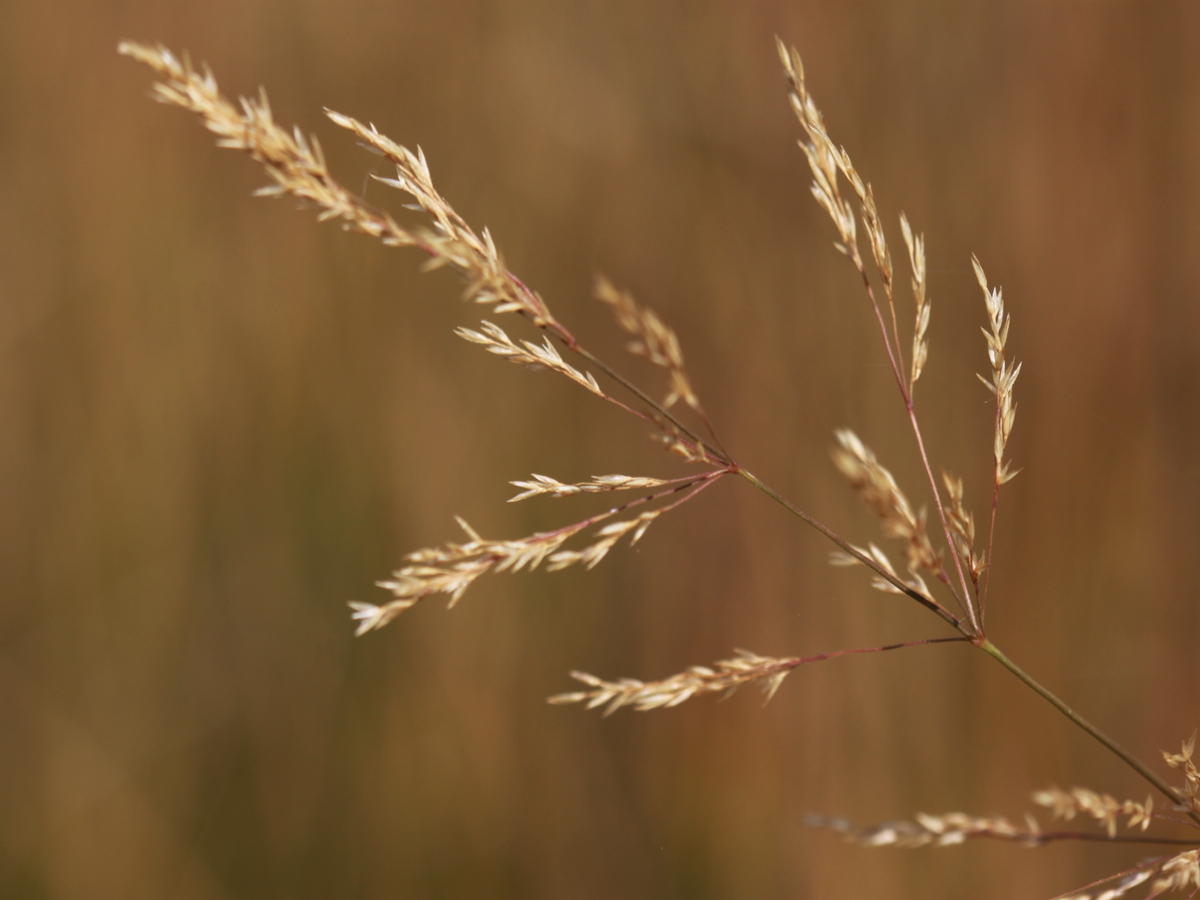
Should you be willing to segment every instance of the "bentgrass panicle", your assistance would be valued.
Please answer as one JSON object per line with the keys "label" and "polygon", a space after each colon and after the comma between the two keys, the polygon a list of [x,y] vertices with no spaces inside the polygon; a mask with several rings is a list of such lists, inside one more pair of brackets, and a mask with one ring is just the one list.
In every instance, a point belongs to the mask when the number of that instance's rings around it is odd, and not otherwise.
{"label": "bentgrass panicle", "polygon": [[[1010,322],[999,288],[990,287],[980,263],[971,259],[984,299],[989,377],[979,376],[995,399],[991,504],[984,550],[976,549],[976,521],[966,505],[963,481],[944,470],[937,480],[914,404],[915,385],[928,363],[930,310],[924,237],[899,216],[915,311],[910,340],[902,340],[892,253],[871,185],[862,178],[845,149],[833,141],[806,83],[800,55],[778,42],[791,103],[806,138],[799,142],[813,174],[812,195],[833,221],[837,249],[849,259],[865,289],[919,453],[936,519],[930,520],[857,434],[837,430],[834,464],[880,520],[884,536],[902,542],[907,571],[901,572],[875,543],[857,547],[772,489],[725,450],[693,387],[676,333],[656,314],[601,277],[595,292],[632,340],[627,349],[664,370],[668,385],[661,401],[594,354],[552,313],[546,301],[509,270],[490,233],[473,229],[436,189],[425,154],[409,150],[353,118],[327,110],[330,119],[395,166],[395,176],[378,180],[403,192],[428,221],[421,227],[407,227],[345,188],[330,174],[317,141],[276,124],[265,94],[233,104],[221,94],[211,71],[197,71],[165,48],[123,42],[119,50],[156,71],[155,98],[196,112],[221,146],[244,151],[265,167],[272,182],[259,195],[295,197],[328,219],[394,247],[412,247],[427,255],[426,268],[450,267],[464,279],[466,298],[496,315],[513,314],[541,333],[541,340],[515,339],[492,321],[456,331],[459,337],[526,368],[554,373],[649,424],[666,447],[700,468],[680,478],[607,474],[571,484],[538,474],[511,483],[521,491],[511,500],[631,491],[636,497],[560,528],[513,539],[485,539],[460,519],[467,540],[412,552],[392,577],[379,583],[392,597],[380,604],[352,603],[358,634],[382,627],[427,596],[446,593],[452,606],[484,574],[598,565],[622,539],[634,544],[661,515],[676,509],[725,476],[739,475],[836,544],[832,562],[869,567],[876,587],[906,596],[933,612],[954,631],[952,636],[781,659],[743,650],[711,665],[696,665],[655,682],[572,673],[585,689],[550,697],[551,703],[643,710],[675,706],[703,693],[725,694],[756,683],[769,699],[797,666],[839,656],[948,642],[966,642],[984,651],[1150,783],[1168,802],[1123,800],[1081,787],[1039,790],[1032,798],[1057,820],[1090,819],[1093,830],[1044,830],[1030,814],[1020,826],[1002,817],[920,814],[915,820],[860,828],[842,819],[812,821],[868,846],[944,846],[982,837],[1035,846],[1066,839],[1174,845],[1177,850],[1101,880],[1073,897],[1110,900],[1145,886],[1149,898],[1171,890],[1200,889],[1200,838],[1158,837],[1147,832],[1155,823],[1200,828],[1200,778],[1193,760],[1195,737],[1164,762],[1183,774],[1183,786],[1172,785],[1076,712],[1007,657],[986,636],[986,614],[999,490],[1019,472],[1005,456],[1017,413],[1013,390],[1022,366],[1006,356]],[[875,274],[859,249],[860,217]],[[942,586],[935,593],[921,573]]]}

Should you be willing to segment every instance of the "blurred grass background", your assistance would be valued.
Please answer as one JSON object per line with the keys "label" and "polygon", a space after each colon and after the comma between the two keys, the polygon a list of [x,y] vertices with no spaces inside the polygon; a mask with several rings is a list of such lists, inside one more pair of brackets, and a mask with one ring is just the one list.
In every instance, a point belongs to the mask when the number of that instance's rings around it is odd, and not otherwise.
{"label": "blurred grass background", "polygon": [[149,72],[114,53],[118,39],[158,40],[211,64],[227,94],[268,88],[278,118],[318,134],[341,180],[397,210],[401,199],[368,178],[387,171],[320,115],[328,105],[427,151],[439,188],[476,227],[490,226],[509,263],[593,349],[621,362],[622,338],[589,294],[600,269],[676,326],[698,390],[730,449],[797,503],[861,544],[878,528],[828,464],[832,427],[852,426],[917,496],[918,463],[858,284],[813,200],[771,38],[797,44],[832,132],[874,185],[897,252],[900,208],[928,238],[933,315],[930,363],[916,392],[934,462],[966,477],[968,502],[983,519],[989,486],[991,411],[973,373],[985,369],[983,305],[968,260],[976,251],[1014,316],[1010,353],[1025,363],[1011,456],[1024,471],[1002,498],[989,631],[1009,654],[1149,762],[1200,725],[1200,613],[1193,574],[1200,541],[1200,8],[1190,2],[522,2],[11,1],[0,34],[0,568],[0,897],[18,899],[1047,897],[1135,862],[1139,851],[987,845],[914,852],[857,849],[800,824],[812,812],[877,821],[953,809],[1020,817],[1032,788],[1077,783],[1142,798],[1137,779],[981,654],[945,647],[831,662],[794,673],[765,710],[754,693],[610,719],[543,701],[570,686],[569,669],[654,679],[743,647],[778,656],[944,634],[927,612],[867,588],[864,573],[826,567],[827,544],[743,484],[723,483],[594,570],[484,579],[448,614],[432,600],[381,633],[354,640],[345,601],[383,599],[375,587],[406,551],[456,537],[455,513],[489,537],[519,536],[603,505],[584,498],[506,506],[509,478],[682,473],[639,426],[557,380],[524,372],[453,338],[451,328],[478,321],[451,275],[418,275],[420,260],[249,195],[265,178],[245,157],[219,149],[187,114],[148,102]]}

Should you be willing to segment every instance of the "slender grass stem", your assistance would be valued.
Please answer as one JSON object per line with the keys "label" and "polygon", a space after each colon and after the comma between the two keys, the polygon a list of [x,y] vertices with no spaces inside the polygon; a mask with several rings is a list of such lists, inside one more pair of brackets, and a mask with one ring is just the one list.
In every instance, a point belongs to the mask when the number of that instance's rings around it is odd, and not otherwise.
{"label": "slender grass stem", "polygon": [[[991,569],[993,558],[995,530],[1000,483],[998,470],[993,485],[993,493],[991,505],[986,558],[987,568],[982,590],[979,596],[981,626],[985,620],[987,599],[991,581]],[[995,428],[998,433],[1001,426],[1002,409],[997,401],[995,417]]]}
{"label": "slender grass stem", "polygon": [[869,568],[899,591],[933,612],[965,636],[974,637],[964,623],[935,601],[917,591],[846,541],[835,532],[796,506],[748,470],[738,467],[737,474],[837,545],[843,551]]}
{"label": "slender grass stem", "polygon": [[[690,440],[696,448],[714,461],[726,466],[833,542],[843,551],[869,568],[899,591],[933,612],[969,639],[977,637],[974,630],[935,601],[916,590],[820,522],[796,506],[752,473],[739,465],[725,451],[715,448],[632,382],[578,343],[566,343],[567,347],[633,394]],[[971,614],[969,602],[965,609]]]}
{"label": "slender grass stem", "polygon": [[[905,393],[905,402],[923,465],[929,481],[949,551],[954,561],[962,588],[963,594],[960,602],[968,616],[976,633],[982,635],[983,631],[981,617],[977,615],[970,599],[971,595],[959,555],[956,550],[938,487],[935,480],[925,447],[922,435],[910,395]],[[951,585],[952,592],[956,594]]]}
{"label": "slender grass stem", "polygon": [[[957,553],[936,481],[927,454],[908,383],[902,373],[903,361],[899,346],[898,331],[894,350],[870,279],[860,258],[855,254],[853,261],[857,267],[880,329],[893,374],[903,402],[908,413],[921,458],[935,502],[944,536],[954,561],[962,590],[961,597],[952,584],[946,583],[959,605],[968,617],[975,632],[982,635],[981,625],[971,601],[971,595],[960,559]],[[889,296],[889,303],[892,307],[893,327],[895,323],[894,307]]]}
{"label": "slender grass stem", "polygon": [[[1130,752],[1078,713],[1068,704],[1022,669],[988,639],[972,633],[968,624],[961,621],[931,599],[914,590],[859,551],[826,526],[803,511],[747,470],[739,468],[738,473],[754,486],[833,542],[841,549],[866,565],[906,595],[932,611],[986,652],[1065,716],[1074,724],[1114,754],[1174,804],[1178,806],[1183,804],[1183,800],[1175,789]],[[1187,816],[1200,826],[1200,813],[1188,810]]]}
{"label": "slender grass stem", "polygon": [[[321,215],[396,247],[413,247],[428,255],[433,266],[446,265],[466,277],[474,301],[519,314],[636,397],[645,408],[603,395],[629,413],[657,425],[689,459],[714,465],[706,473],[657,483],[663,488],[576,523],[515,542],[484,542],[463,522],[472,542],[409,556],[426,567],[402,568],[392,586],[398,599],[385,607],[353,603],[361,632],[379,626],[429,593],[450,593],[454,599],[484,570],[533,566],[566,539],[627,509],[676,496],[632,521],[610,524],[588,551],[556,553],[549,562],[558,567],[602,558],[619,536],[641,523],[636,539],[655,516],[682,505],[725,475],[737,474],[875,573],[885,583],[934,613],[957,632],[959,636],[826,653],[804,658],[772,659],[742,652],[737,661],[724,661],[725,676],[701,669],[688,670],[709,678],[744,677],[748,666],[779,681],[787,671],[808,662],[917,645],[961,641],[983,650],[1078,727],[1141,776],[1191,821],[1171,818],[1176,823],[1200,826],[1200,809],[1137,758],[1008,658],[984,634],[999,485],[1013,476],[1001,458],[1015,412],[1010,391],[1021,366],[1008,367],[1002,353],[1008,329],[999,290],[990,291],[977,260],[974,269],[987,298],[991,329],[988,339],[996,398],[996,465],[986,559],[989,569],[981,589],[975,569],[969,586],[914,410],[912,394],[918,372],[916,343],[911,378],[907,378],[892,292],[891,266],[870,190],[855,172],[845,151],[832,144],[805,87],[799,55],[779,46],[792,89],[793,106],[813,143],[804,146],[814,173],[814,193],[837,223],[844,250],[858,269],[879,326],[887,356],[913,430],[947,544],[954,558],[959,588],[943,565],[936,568],[965,616],[961,618],[899,577],[886,562],[856,548],[740,465],[722,445],[698,399],[686,397],[704,427],[688,427],[667,407],[579,344],[573,333],[555,319],[540,296],[506,268],[487,230],[477,235],[434,188],[423,154],[413,154],[368,126],[333,112],[330,117],[397,165],[397,179],[380,179],[408,193],[432,220],[432,228],[410,230],[344,188],[329,175],[320,148],[296,132],[290,135],[275,124],[265,97],[236,106],[220,95],[211,74],[200,75],[164,49],[123,42],[119,50],[152,67],[162,78],[154,96],[198,113],[223,146],[245,150],[271,172],[274,183],[259,193],[270,196],[289,194],[322,210]],[[872,249],[889,305],[890,331],[855,242],[854,216],[837,191],[838,170],[855,184],[872,234]],[[1040,839],[1104,840],[1103,836],[1059,831]],[[914,268],[924,272],[923,249],[915,253],[905,219],[903,223]],[[1130,836],[1122,841],[1188,845],[1195,842]],[[917,339],[922,339],[929,308],[919,298]],[[1096,883],[1158,866],[1155,861]],[[677,353],[672,372],[682,377],[682,356]],[[1188,768],[1189,792],[1194,788],[1195,771]]]}
{"label": "slender grass stem", "polygon": [[[1181,805],[1183,800],[1175,789],[1128,751],[1094,725],[1080,715],[1064,701],[1036,680],[1011,660],[997,647],[984,637],[977,645],[1000,663],[1014,675],[1046,700],[1076,725],[1112,752],[1174,804]],[[1188,811],[1187,816],[1200,826],[1200,812]]]}
{"label": "slender grass stem", "polygon": [[568,348],[576,353],[611,379],[636,396],[659,416],[668,422],[698,450],[714,461],[727,466],[735,465],[729,455],[706,441],[693,430],[681,422],[675,415],[633,383],[578,343],[572,344],[567,343]]}

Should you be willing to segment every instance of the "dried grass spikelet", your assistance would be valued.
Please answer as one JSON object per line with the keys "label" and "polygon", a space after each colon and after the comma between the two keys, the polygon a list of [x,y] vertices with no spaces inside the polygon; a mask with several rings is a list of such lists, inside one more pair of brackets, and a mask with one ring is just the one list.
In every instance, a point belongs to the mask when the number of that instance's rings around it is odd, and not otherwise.
{"label": "dried grass spikelet", "polygon": [[[917,572],[910,571],[908,579],[900,576],[890,559],[882,549],[872,542],[865,548],[851,545],[855,551],[871,558],[883,569],[915,591],[926,597],[931,597],[932,595],[926,583]],[[858,558],[840,550],[830,552],[829,559],[830,564],[836,566],[853,566],[862,565],[862,561]],[[880,576],[875,576],[872,581],[872,587],[886,593],[903,593],[896,585]]]}
{"label": "dried grass spikelet", "polygon": [[[906,370],[895,307],[893,263],[872,189],[857,172],[845,148],[835,145],[827,133],[822,115],[807,90],[800,55],[777,39],[777,48],[788,80],[791,105],[808,139],[800,142],[814,177],[811,193],[836,224],[840,240],[835,246],[851,260],[859,274],[879,326],[892,372],[908,414],[929,482],[938,520],[948,545],[956,546],[937,482],[934,478],[913,404],[913,389],[928,360],[928,329],[931,309],[926,288],[926,264],[924,238],[914,234],[905,216],[900,219],[912,273],[912,287],[916,306],[911,365]],[[922,521],[921,534],[909,548],[910,568],[929,563],[929,569],[946,585],[974,629],[982,633],[982,607],[977,596],[979,585],[975,582],[975,600],[958,552],[952,556],[958,587],[942,568],[940,558],[929,548]],[[890,325],[886,321],[857,245],[855,216],[838,189],[839,178],[845,178],[857,195],[863,223],[887,301]]]}
{"label": "dried grass spikelet", "polygon": [[460,217],[434,187],[424,154],[419,148],[416,154],[381,134],[373,125],[367,126],[355,119],[327,109],[326,115],[336,124],[349,130],[396,166],[396,177],[376,179],[411,195],[421,209],[433,219],[433,230],[420,233],[418,246],[431,256],[427,269],[448,265],[459,271],[469,282],[464,296],[478,303],[493,305],[496,313],[517,312],[524,314],[538,327],[551,327],[570,342],[570,335],[552,316],[541,297],[508,272],[487,228],[479,235]]}
{"label": "dried grass spikelet", "polygon": [[378,582],[378,586],[391,592],[395,599],[382,605],[351,602],[352,618],[358,622],[357,635],[380,628],[424,598],[437,593],[449,594],[452,607],[476,579],[487,572],[519,571],[524,568],[534,569],[568,540],[594,523],[595,518],[518,540],[494,541],[482,539],[463,519],[455,517],[470,539],[465,543],[448,542],[442,547],[419,550],[408,554],[404,560],[410,564],[396,571],[391,579]]}
{"label": "dried grass spikelet", "polygon": [[994,440],[995,479],[998,486],[1012,479],[1020,470],[1012,471],[1003,459],[1004,451],[1015,421],[1016,405],[1012,400],[1013,386],[1020,372],[1021,364],[1011,365],[1004,360],[1004,352],[1011,319],[1005,315],[1001,290],[997,288],[989,290],[987,279],[979,261],[973,255],[972,262],[978,282],[984,293],[989,320],[989,327],[983,330],[988,346],[989,359],[992,365],[992,381],[979,374],[980,380],[991,390],[997,401],[997,416]]}
{"label": "dried grass spikelet", "polygon": [[[813,174],[812,195],[833,221],[839,237],[834,246],[851,260],[865,281],[867,272],[857,245],[857,228],[854,214],[849,204],[840,194],[839,175],[847,180],[857,196],[864,229],[888,304],[893,338],[884,337],[896,359],[898,380],[903,364],[894,300],[894,267],[872,188],[859,174],[845,148],[834,144],[827,132],[823,117],[806,87],[803,64],[798,52],[777,39],[777,50],[784,67],[792,108],[809,140],[799,142]],[[924,240],[913,235],[906,218],[902,214],[901,222],[912,270],[912,281],[917,310],[913,344],[913,361],[907,377],[906,393],[911,397],[912,386],[921,374],[928,357],[927,331],[930,309],[926,295]]]}
{"label": "dried grass spikelet", "polygon": [[1034,802],[1049,809],[1056,818],[1071,821],[1077,814],[1090,817],[1103,826],[1110,838],[1116,835],[1120,817],[1127,817],[1126,827],[1147,830],[1152,822],[1154,805],[1153,798],[1149,795],[1144,803],[1129,800],[1119,801],[1110,795],[1096,792],[1086,788],[1075,787],[1068,791],[1054,787],[1033,793]]}
{"label": "dried grass spikelet", "polygon": [[[838,832],[851,842],[864,846],[910,848],[957,845],[971,839],[997,839],[1037,847],[1051,842],[1089,839],[1147,841],[1140,837],[1123,838],[1117,835],[1118,817],[1128,817],[1127,826],[1145,831],[1154,815],[1152,800],[1141,803],[1130,801],[1120,802],[1111,797],[1076,787],[1069,792],[1053,789],[1034,794],[1035,802],[1050,808],[1058,818],[1070,819],[1079,814],[1093,818],[1105,827],[1106,837],[1083,832],[1043,830],[1032,816],[1026,816],[1024,828],[1003,817],[976,817],[957,812],[938,815],[918,814],[913,821],[890,822],[869,826],[861,826],[842,818],[806,817],[805,824]],[[1082,890],[1059,896],[1058,900],[1115,900],[1144,885],[1149,885],[1144,900],[1151,900],[1166,892],[1200,888],[1200,849],[1189,849],[1173,855],[1148,859],[1131,869],[1100,879]]]}
{"label": "dried grass spikelet", "polygon": [[906,216],[901,212],[900,219],[902,233],[908,252],[912,272],[911,285],[916,307],[916,314],[913,337],[909,389],[910,395],[925,366],[928,356],[927,332],[930,319],[930,307],[926,290],[926,266],[924,235],[914,235]]}
{"label": "dried grass spikelet", "polygon": [[154,69],[163,80],[154,85],[153,96],[161,102],[180,106],[201,116],[206,127],[218,137],[218,146],[246,151],[264,166],[274,183],[256,192],[261,196],[291,196],[318,207],[320,220],[337,219],[347,228],[381,239],[388,246],[414,246],[430,256],[430,269],[446,265],[458,271],[467,281],[466,297],[476,302],[493,306],[496,313],[519,312],[539,327],[551,329],[566,341],[574,341],[570,334],[555,320],[540,297],[508,272],[488,231],[476,234],[434,188],[427,161],[419,150],[415,154],[354,119],[326,110],[331,121],[349,130],[397,166],[397,178],[379,179],[408,193],[432,220],[432,228],[410,229],[400,226],[390,215],[371,206],[338,183],[329,173],[316,139],[307,139],[297,130],[289,132],[275,123],[264,91],[255,99],[241,98],[237,107],[220,94],[213,74],[207,69],[200,75],[164,47],[122,41],[118,51]]}
{"label": "dried grass spikelet", "polygon": [[618,289],[602,276],[597,276],[595,288],[596,297],[612,310],[619,326],[636,339],[626,346],[629,352],[645,358],[654,364],[667,370],[670,381],[669,392],[662,406],[668,409],[681,399],[693,410],[702,412],[699,400],[692,387],[688,378],[679,341],[674,331],[651,309],[639,307],[629,292]]}
{"label": "dried grass spikelet", "polygon": [[939,575],[943,570],[940,555],[934,551],[926,530],[924,512],[914,512],[913,508],[889,471],[879,464],[873,452],[863,444],[854,432],[848,429],[840,429],[835,432],[839,445],[832,450],[833,462],[881,520],[886,536],[904,539],[907,543],[906,551],[910,570],[923,569]]}
{"label": "dried grass spikelet", "polygon": [[854,261],[857,267],[863,268],[857,244],[857,227],[854,212],[839,192],[839,170],[849,162],[828,136],[822,115],[806,88],[803,64],[799,54],[794,48],[790,50],[777,38],[776,44],[789,86],[789,101],[809,140],[799,143],[809,163],[814,179],[812,192],[819,205],[830,215],[840,238],[835,247]]}
{"label": "dried grass spikelet", "polygon": [[1200,849],[1183,852],[1169,859],[1158,867],[1159,878],[1151,886],[1154,894],[1170,891],[1177,891],[1192,887],[1200,891]]}
{"label": "dried grass spikelet", "polygon": [[[449,594],[452,608],[476,579],[490,572],[532,570],[544,564],[548,571],[556,571],[578,564],[591,568],[598,564],[623,536],[630,535],[630,543],[636,543],[658,517],[690,500],[725,472],[719,469],[688,478],[669,481],[645,479],[665,486],[664,490],[641,497],[569,525],[515,540],[485,540],[460,518],[456,519],[470,539],[465,543],[447,542],[444,546],[414,551],[404,558],[408,564],[395,572],[392,578],[376,583],[393,594],[394,599],[384,604],[351,602],[352,618],[358,622],[357,635],[382,627],[427,596],[440,593]],[[628,519],[610,522],[596,531],[591,542],[581,550],[562,549],[567,541],[590,528],[636,506],[664,498],[673,493],[682,493],[679,498]],[[626,483],[640,480],[624,476],[606,476],[615,487],[622,478]],[[556,493],[553,489],[533,493]]]}
{"label": "dried grass spikelet", "polygon": [[548,337],[544,337],[541,346],[524,339],[518,344],[504,330],[490,322],[483,320],[480,332],[463,327],[456,328],[454,333],[465,340],[481,345],[488,351],[533,370],[550,371],[563,375],[600,397],[608,399],[591,373],[581,372],[565,362],[558,350]]}
{"label": "dried grass spikelet", "polygon": [[549,698],[549,702],[559,704],[586,702],[588,709],[607,704],[606,715],[625,705],[644,710],[677,705],[699,693],[723,692],[727,695],[739,686],[752,682],[758,682],[770,700],[788,672],[803,665],[853,655],[892,651],[922,645],[963,641],[963,636],[903,642],[881,646],[831,651],[805,657],[773,658],[738,649],[734,658],[717,662],[712,666],[694,666],[665,680],[647,683],[627,677],[610,683],[587,673],[573,672],[572,676],[588,685],[592,690],[562,694]]}
{"label": "dried grass spikelet", "polygon": [[978,585],[981,574],[986,568],[986,560],[983,554],[976,553],[974,549],[975,533],[975,524],[973,514],[965,508],[963,483],[960,479],[943,470],[942,475],[948,498],[948,519],[959,557],[967,562],[969,572],[973,582]]}
{"label": "dried grass spikelet", "polygon": [[[1036,847],[1055,841],[1095,840],[1118,842],[1157,843],[1160,839],[1142,836],[1156,818],[1176,819],[1155,814],[1152,796],[1143,801],[1120,801],[1110,795],[1075,786],[1070,791],[1054,788],[1034,793],[1033,802],[1049,809],[1055,818],[1069,821],[1078,816],[1091,819],[1103,827],[1103,835],[1090,831],[1043,830],[1032,816],[1026,815],[1024,828],[1002,817],[974,817],[960,812],[938,815],[918,814],[913,821],[892,822],[862,827],[842,818],[808,817],[805,824],[837,831],[856,844],[874,847],[890,846],[901,847],[945,846],[979,838],[999,839]],[[1111,875],[1068,895],[1060,895],[1059,900],[1115,900],[1144,885],[1149,887],[1144,900],[1150,900],[1164,893],[1200,887],[1200,848],[1191,848],[1173,855],[1151,858],[1126,871]],[[1178,754],[1162,754],[1170,766],[1184,770],[1188,786],[1200,780],[1191,761],[1194,745],[1194,736]],[[1126,836],[1118,833],[1121,826],[1139,833]],[[1161,839],[1162,843],[1195,843],[1176,839]],[[1192,808],[1190,802],[1177,808],[1186,811]],[[1189,787],[1184,788],[1189,798],[1194,796]]]}
{"label": "dried grass spikelet", "polygon": [[1145,900],[1152,900],[1168,892],[1185,890],[1190,887],[1194,889],[1189,896],[1194,897],[1200,886],[1200,850],[1188,850],[1170,857],[1153,859],[1125,872],[1097,881],[1083,891],[1060,896],[1057,900],[1116,900],[1127,895],[1136,888],[1149,883],[1148,891],[1144,896]]}
{"label": "dried grass spikelet", "polygon": [[805,824],[842,833],[849,842],[869,847],[919,848],[929,846],[953,846],[974,838],[991,838],[1016,842],[1035,847],[1045,840],[1035,820],[1028,818],[1023,829],[1003,817],[975,817],[964,813],[952,812],[939,815],[919,813],[912,822],[905,820],[869,826],[859,826],[843,818],[806,817]]}
{"label": "dried grass spikelet", "polygon": [[572,484],[566,484],[544,475],[532,474],[532,481],[513,481],[509,483],[524,490],[507,502],[517,502],[534,496],[545,495],[556,497],[562,497],[585,493],[592,493],[657,487],[670,483],[668,480],[646,477],[615,475],[594,476],[591,481]]}
{"label": "dried grass spikelet", "polygon": [[1169,766],[1183,771],[1185,782],[1182,793],[1183,803],[1181,809],[1200,813],[1200,774],[1192,759],[1196,742],[1196,737],[1194,733],[1191,738],[1183,743],[1180,754],[1171,754],[1164,751],[1162,755]]}
{"label": "dried grass spikelet", "polygon": [[632,519],[609,523],[597,532],[597,540],[581,550],[560,550],[550,556],[547,568],[552,572],[578,564],[582,564],[587,568],[592,568],[600,562],[620,539],[631,532],[630,544],[637,543],[652,523],[664,512],[666,508],[660,508],[641,513]]}
{"label": "dried grass spikelet", "polygon": [[704,448],[685,439],[677,427],[672,423],[660,417],[652,417],[662,432],[650,434],[650,439],[662,445],[664,449],[690,463],[703,463],[710,464],[714,462]]}
{"label": "dried grass spikelet", "polygon": [[693,666],[664,680],[645,682],[630,678],[607,682],[591,674],[576,671],[571,673],[572,677],[588,686],[590,690],[560,694],[548,699],[551,704],[585,703],[588,709],[605,706],[605,717],[623,707],[631,707],[640,711],[676,706],[699,694],[721,693],[727,696],[743,685],[754,682],[759,682],[768,701],[772,697],[786,676],[800,661],[795,659],[780,659],[762,656],[746,650],[736,649],[734,658],[716,662],[713,667]]}

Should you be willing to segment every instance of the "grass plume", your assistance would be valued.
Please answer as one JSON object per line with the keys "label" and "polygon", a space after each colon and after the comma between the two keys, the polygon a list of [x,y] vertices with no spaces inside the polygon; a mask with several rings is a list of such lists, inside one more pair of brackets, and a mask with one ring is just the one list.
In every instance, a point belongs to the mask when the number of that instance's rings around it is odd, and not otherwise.
{"label": "grass plume", "polygon": [[[437,190],[425,154],[398,145],[372,126],[330,110],[328,118],[394,165],[395,175],[377,179],[403,193],[425,222],[409,228],[345,188],[330,174],[317,141],[276,124],[265,94],[235,103],[223,97],[210,70],[197,70],[164,47],[123,42],[119,50],[156,72],[155,99],[195,112],[222,147],[243,151],[263,166],[271,182],[258,195],[295,198],[325,219],[394,247],[414,248],[426,256],[425,269],[448,267],[462,276],[465,298],[496,316],[513,314],[541,341],[514,337],[488,319],[457,336],[511,362],[566,378],[591,396],[616,405],[652,431],[666,449],[699,467],[684,477],[605,475],[571,484],[541,474],[511,483],[520,490],[512,501],[625,491],[638,495],[607,510],[548,531],[511,539],[485,539],[460,519],[467,540],[414,551],[391,577],[378,583],[392,598],[378,604],[351,604],[359,635],[383,627],[429,595],[446,594],[452,607],[483,574],[598,565],[623,540],[634,544],[663,514],[676,510],[726,475],[740,477],[837,545],[832,562],[867,566],[877,587],[908,597],[933,613],[952,635],[807,657],[770,658],[745,649],[710,665],[696,665],[655,682],[572,673],[585,689],[553,696],[551,703],[646,710],[675,706],[702,694],[726,694],[755,683],[769,699],[799,665],[855,654],[959,641],[983,651],[1144,779],[1167,802],[1124,800],[1084,788],[1046,789],[1033,797],[1057,819],[1090,821],[1095,830],[1044,831],[1031,814],[1019,826],[1002,817],[974,817],[964,813],[918,816],[914,821],[859,828],[840,818],[814,821],[867,846],[944,846],[987,837],[1033,846],[1061,840],[1160,843],[1188,848],[1106,878],[1070,896],[1081,899],[1117,898],[1144,886],[1147,898],[1200,885],[1200,779],[1193,761],[1194,738],[1163,762],[1183,775],[1183,785],[1172,785],[1013,662],[986,635],[986,612],[1000,489],[1019,472],[1005,455],[1017,412],[1013,391],[1022,366],[1006,356],[1010,324],[1000,289],[991,287],[979,261],[971,261],[984,297],[984,333],[990,377],[980,376],[995,401],[991,502],[985,551],[976,550],[976,528],[962,481],[944,470],[939,484],[922,432],[913,393],[929,359],[928,329],[931,315],[924,239],[901,214],[900,223],[915,310],[909,340],[902,337],[892,252],[871,185],[861,176],[847,151],[833,141],[807,85],[800,55],[779,41],[778,48],[792,108],[804,135],[799,143],[812,173],[812,195],[834,224],[836,249],[850,261],[871,308],[924,471],[931,519],[857,435],[846,429],[835,431],[834,465],[879,519],[884,537],[903,542],[907,573],[900,573],[881,548],[853,544],[783,496],[725,450],[691,383],[676,332],[656,314],[601,277],[595,293],[631,340],[628,349],[666,372],[667,393],[652,394],[592,352],[551,311],[546,301],[509,270],[490,232],[472,228]],[[1185,838],[1151,835],[1151,825],[1190,830]],[[872,265],[859,247],[860,224]],[[933,576],[936,592],[920,574]]]}

